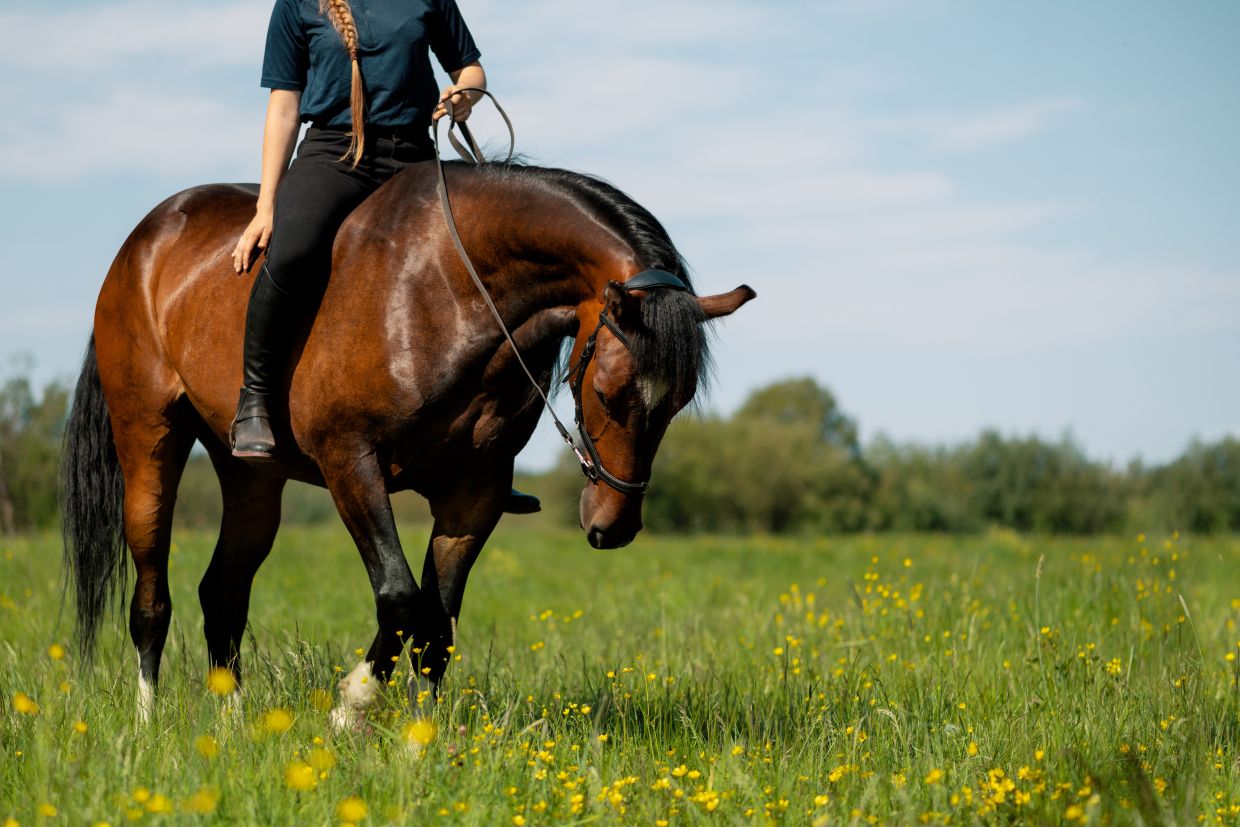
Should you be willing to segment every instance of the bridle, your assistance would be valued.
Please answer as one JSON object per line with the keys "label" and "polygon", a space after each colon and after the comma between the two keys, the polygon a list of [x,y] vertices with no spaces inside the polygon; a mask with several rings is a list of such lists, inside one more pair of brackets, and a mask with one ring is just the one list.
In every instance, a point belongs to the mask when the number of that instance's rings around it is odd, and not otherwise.
{"label": "bridle", "polygon": [[[604,309],[599,315],[598,323],[584,344],[576,366],[566,377],[575,405],[575,426],[587,456],[583,456],[577,445],[569,441],[581,464],[583,474],[593,482],[602,481],[618,491],[628,494],[645,494],[648,488],[648,481],[636,483],[619,479],[605,469],[593,440],[584,424],[582,388],[587,367],[595,353],[598,334],[604,326],[632,353],[636,351],[631,340]],[[632,277],[621,285],[626,292],[637,290],[664,289],[686,291],[687,287],[681,279],[667,271],[657,270],[646,270]]]}
{"label": "bridle", "polygon": [[[441,203],[449,232],[460,258],[513,351],[518,363],[544,403],[561,437],[578,458],[583,475],[593,484],[603,483],[624,494],[646,494],[650,481],[632,482],[623,480],[610,473],[604,466],[595,444],[584,423],[582,388],[587,367],[595,353],[598,334],[604,326],[632,353],[634,349],[633,342],[607,314],[606,308],[600,312],[598,324],[585,342],[575,368],[571,369],[565,381],[569,383],[575,406],[574,424],[579,440],[574,439],[554,411],[546,394],[527,366],[507,326],[468,256],[457,230],[450,203],[439,145],[439,129],[436,121],[433,131]],[[451,99],[443,101],[449,121],[448,136],[451,143],[463,160],[475,165],[488,163],[467,126],[454,118]],[[620,285],[626,291],[664,289],[687,291],[687,285],[677,276],[667,271],[653,269],[640,272]],[[515,146],[515,134],[510,120],[491,93],[479,88],[466,88],[456,92],[477,92],[489,98],[506,125],[510,135],[509,154],[502,163],[510,162]],[[468,149],[452,134],[458,126],[468,145]]]}

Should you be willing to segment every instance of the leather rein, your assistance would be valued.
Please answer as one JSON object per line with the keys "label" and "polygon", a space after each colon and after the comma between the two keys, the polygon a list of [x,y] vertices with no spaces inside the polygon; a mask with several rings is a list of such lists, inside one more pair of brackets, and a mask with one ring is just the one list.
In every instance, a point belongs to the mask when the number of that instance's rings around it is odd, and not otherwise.
{"label": "leather rein", "polygon": [[[569,383],[575,406],[574,423],[579,439],[575,441],[553,409],[547,395],[526,364],[506,324],[471,261],[460,238],[452,212],[440,149],[438,120],[432,128],[435,150],[440,198],[448,230],[460,258],[513,351],[518,363],[544,403],[561,437],[574,453],[579,461],[583,475],[594,484],[601,482],[624,494],[645,494],[650,481],[634,482],[622,480],[606,470],[593,440],[585,426],[582,401],[582,388],[587,367],[595,352],[598,334],[604,326],[630,351],[634,351],[634,344],[604,309],[599,315],[599,322],[584,344],[576,366],[564,380]],[[463,161],[475,165],[488,163],[466,124],[455,119],[451,99],[443,101],[449,122],[448,139]],[[621,285],[626,291],[658,289],[688,290],[683,281],[672,273],[660,270],[646,270],[632,277]],[[458,93],[478,93],[490,99],[509,131],[510,143],[508,155],[501,163],[511,162],[515,148],[515,133],[510,119],[490,92],[479,88],[457,89]],[[454,132],[459,126],[468,148],[457,139]]]}

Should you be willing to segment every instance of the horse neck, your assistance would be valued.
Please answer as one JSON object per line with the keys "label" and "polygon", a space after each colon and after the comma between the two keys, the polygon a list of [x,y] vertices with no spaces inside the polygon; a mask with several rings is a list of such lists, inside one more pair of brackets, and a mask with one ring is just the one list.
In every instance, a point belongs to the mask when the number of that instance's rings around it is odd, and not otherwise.
{"label": "horse neck", "polygon": [[561,193],[531,186],[528,192],[519,193],[520,208],[507,209],[501,204],[486,224],[488,237],[482,247],[493,259],[478,267],[504,318],[528,319],[542,311],[563,311],[571,308],[577,316],[596,312],[608,280],[622,280],[634,271],[637,259],[629,242],[587,208]]}

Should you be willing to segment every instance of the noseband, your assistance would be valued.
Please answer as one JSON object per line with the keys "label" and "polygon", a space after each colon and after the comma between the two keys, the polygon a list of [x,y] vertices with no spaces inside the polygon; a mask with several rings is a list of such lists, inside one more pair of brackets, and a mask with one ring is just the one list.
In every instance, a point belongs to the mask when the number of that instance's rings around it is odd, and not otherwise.
{"label": "noseband", "polygon": [[[439,149],[439,131],[437,121],[433,133],[438,173],[440,198],[450,236],[462,261],[513,351],[520,366],[543,401],[560,435],[578,458],[583,475],[594,484],[601,482],[624,494],[643,494],[648,490],[649,481],[635,483],[622,480],[607,471],[584,424],[582,390],[586,369],[595,352],[598,333],[605,325],[629,351],[633,351],[633,342],[607,314],[605,309],[600,313],[598,324],[586,341],[576,367],[570,373],[570,387],[575,403],[575,426],[579,438],[575,441],[554,411],[546,394],[525,363],[507,326],[472,264],[457,231],[451,207]],[[454,147],[464,160],[475,165],[486,163],[482,153],[464,123],[455,121],[450,100],[444,100],[449,122],[448,136]],[[638,273],[622,284],[624,291],[663,289],[686,291],[688,286],[678,277],[667,271],[652,269]],[[471,88],[457,91],[480,93],[490,98],[509,129],[510,139],[509,160],[515,143],[511,122],[490,93],[484,90]],[[452,135],[455,127],[460,127],[473,155]]]}

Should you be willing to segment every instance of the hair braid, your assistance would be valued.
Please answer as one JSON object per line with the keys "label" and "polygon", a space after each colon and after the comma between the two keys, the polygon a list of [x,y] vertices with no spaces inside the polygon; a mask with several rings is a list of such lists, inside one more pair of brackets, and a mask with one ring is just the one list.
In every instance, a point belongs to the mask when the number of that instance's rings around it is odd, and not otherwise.
{"label": "hair braid", "polygon": [[355,169],[360,161],[364,147],[365,107],[364,91],[358,56],[358,38],[356,25],[348,0],[320,0],[320,12],[326,14],[341,37],[351,62],[352,76],[350,99],[352,126],[352,135],[349,150],[341,160],[346,160],[352,155],[352,165]]}

